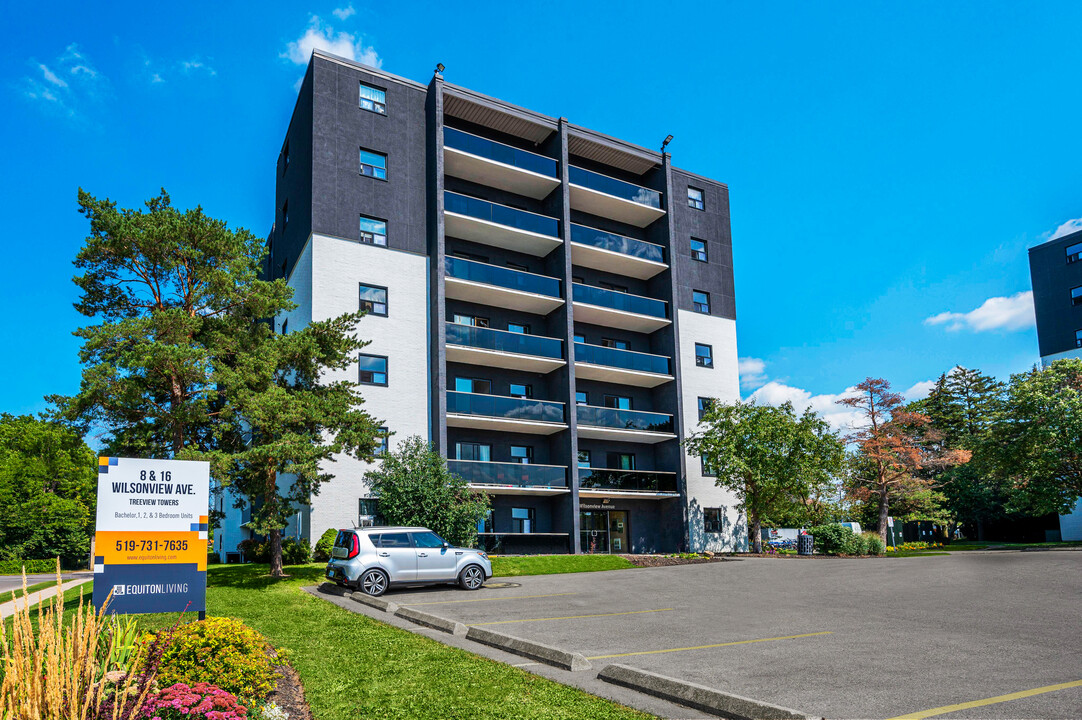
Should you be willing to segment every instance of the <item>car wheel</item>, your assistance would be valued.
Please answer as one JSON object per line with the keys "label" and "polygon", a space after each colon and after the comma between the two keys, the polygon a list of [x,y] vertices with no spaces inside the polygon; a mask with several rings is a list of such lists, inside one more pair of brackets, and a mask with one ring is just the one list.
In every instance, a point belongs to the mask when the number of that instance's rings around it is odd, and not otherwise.
{"label": "car wheel", "polygon": [[358,582],[358,588],[364,593],[370,596],[377,597],[382,595],[386,592],[388,585],[388,580],[387,576],[383,571],[376,569],[372,569],[363,573]]}
{"label": "car wheel", "polygon": [[466,590],[477,590],[481,588],[485,581],[485,575],[483,570],[480,566],[474,565],[469,565],[461,571],[458,579],[460,587]]}

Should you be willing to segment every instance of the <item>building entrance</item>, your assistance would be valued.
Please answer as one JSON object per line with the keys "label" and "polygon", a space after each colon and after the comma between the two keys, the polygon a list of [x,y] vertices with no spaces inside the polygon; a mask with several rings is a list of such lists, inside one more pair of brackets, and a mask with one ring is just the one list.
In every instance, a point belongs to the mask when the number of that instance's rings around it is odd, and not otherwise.
{"label": "building entrance", "polygon": [[623,553],[630,552],[629,541],[630,534],[627,515],[627,511],[613,511],[580,511],[580,544],[582,552],[592,554]]}

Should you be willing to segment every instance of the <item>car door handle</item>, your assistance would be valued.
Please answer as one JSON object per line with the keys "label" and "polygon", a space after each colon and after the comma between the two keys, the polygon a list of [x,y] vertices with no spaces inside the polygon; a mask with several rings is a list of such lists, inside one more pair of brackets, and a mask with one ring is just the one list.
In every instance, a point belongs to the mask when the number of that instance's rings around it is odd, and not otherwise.
{"label": "car door handle", "polygon": [[381,557],[389,557],[389,553],[385,552],[382,552],[378,554]]}
{"label": "car door handle", "polygon": [[418,557],[426,557],[428,556],[427,553],[418,553]]}

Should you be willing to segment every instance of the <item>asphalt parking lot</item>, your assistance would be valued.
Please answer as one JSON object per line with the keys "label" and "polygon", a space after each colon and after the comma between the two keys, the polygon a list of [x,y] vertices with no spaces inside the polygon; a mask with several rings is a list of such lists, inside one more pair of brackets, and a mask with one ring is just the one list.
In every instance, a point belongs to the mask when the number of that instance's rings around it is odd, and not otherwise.
{"label": "asphalt parking lot", "polygon": [[[1082,552],[984,552],[911,558],[833,559],[740,559],[708,564],[604,572],[512,578],[513,587],[487,587],[472,594],[446,586],[389,591],[385,599],[471,625],[477,625],[584,654],[596,670],[583,673],[558,672],[558,679],[596,691],[596,672],[609,663],[621,663],[827,718],[1082,718],[1082,556]],[[1054,690],[1049,687],[1067,683],[1075,686]]]}

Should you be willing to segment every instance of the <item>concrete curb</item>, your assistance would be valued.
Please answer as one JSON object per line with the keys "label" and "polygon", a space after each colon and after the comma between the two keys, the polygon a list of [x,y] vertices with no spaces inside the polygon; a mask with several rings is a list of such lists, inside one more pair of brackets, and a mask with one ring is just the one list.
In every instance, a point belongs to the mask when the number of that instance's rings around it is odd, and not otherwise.
{"label": "concrete curb", "polygon": [[463,624],[458,622],[408,607],[398,607],[394,612],[395,616],[400,617],[414,623],[445,632],[454,636],[463,637],[467,635],[468,628]]}
{"label": "concrete curb", "polygon": [[591,669],[591,665],[585,657],[578,653],[572,653],[539,643],[474,626],[468,629],[466,638],[507,652],[525,657],[550,665],[575,672]]}
{"label": "concrete curb", "polygon": [[720,691],[701,685],[683,681],[623,665],[612,664],[605,667],[598,675],[599,679],[726,718],[737,720],[812,720],[812,717],[794,710]]}
{"label": "concrete curb", "polygon": [[351,594],[351,599],[359,603],[393,614],[399,610],[399,606],[395,603],[366,595],[362,592],[358,591]]}

